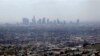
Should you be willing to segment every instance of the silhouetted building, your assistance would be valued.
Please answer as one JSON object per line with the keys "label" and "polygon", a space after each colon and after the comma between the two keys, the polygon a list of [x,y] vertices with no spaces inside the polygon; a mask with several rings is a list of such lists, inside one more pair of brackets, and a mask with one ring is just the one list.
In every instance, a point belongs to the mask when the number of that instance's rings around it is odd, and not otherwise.
{"label": "silhouetted building", "polygon": [[47,18],[47,24],[51,23],[50,22],[49,18],[48,20]]}
{"label": "silhouetted building", "polygon": [[76,23],[79,23],[80,21],[78,18]]}
{"label": "silhouetted building", "polygon": [[40,18],[37,22],[37,24],[42,24],[42,20]]}
{"label": "silhouetted building", "polygon": [[64,19],[63,24],[66,24],[66,21]]}
{"label": "silhouetted building", "polygon": [[53,24],[58,24],[57,20],[53,20]]}
{"label": "silhouetted building", "polygon": [[60,24],[60,20],[58,18],[57,20],[57,24]]}
{"label": "silhouetted building", "polygon": [[42,22],[42,24],[46,24],[46,19],[47,18],[43,17]]}
{"label": "silhouetted building", "polygon": [[36,20],[35,15],[32,19],[32,24],[36,24]]}
{"label": "silhouetted building", "polygon": [[27,18],[23,18],[23,24],[28,25],[29,23],[29,19]]}

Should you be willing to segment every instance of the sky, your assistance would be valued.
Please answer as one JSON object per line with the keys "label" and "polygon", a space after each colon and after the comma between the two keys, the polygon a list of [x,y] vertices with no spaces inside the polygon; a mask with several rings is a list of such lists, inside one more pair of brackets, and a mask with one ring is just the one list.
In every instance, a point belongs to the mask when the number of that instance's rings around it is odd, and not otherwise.
{"label": "sky", "polygon": [[31,20],[33,16],[36,16],[37,20],[39,18],[46,17],[50,19],[54,19],[58,18],[62,20],[63,19],[67,21],[74,21],[79,18],[80,20],[81,21],[94,22],[98,21],[99,23],[100,19],[100,0],[0,0],[0,23],[13,22],[13,23],[16,22],[21,22],[22,20],[22,18],[29,18]]}

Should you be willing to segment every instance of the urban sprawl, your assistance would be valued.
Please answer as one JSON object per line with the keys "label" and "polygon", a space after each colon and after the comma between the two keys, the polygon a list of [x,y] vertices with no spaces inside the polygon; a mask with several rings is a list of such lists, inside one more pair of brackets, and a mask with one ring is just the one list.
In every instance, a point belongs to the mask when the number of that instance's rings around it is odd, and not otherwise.
{"label": "urban sprawl", "polygon": [[22,23],[12,24],[0,24],[0,56],[100,56],[100,26],[99,24],[89,23],[81,23],[79,19],[78,19],[74,22],[70,21],[72,22],[67,22],[64,20],[59,19],[53,20],[48,19],[44,17],[41,19],[36,20],[36,19],[34,16],[30,23],[29,18],[24,18],[22,19]]}

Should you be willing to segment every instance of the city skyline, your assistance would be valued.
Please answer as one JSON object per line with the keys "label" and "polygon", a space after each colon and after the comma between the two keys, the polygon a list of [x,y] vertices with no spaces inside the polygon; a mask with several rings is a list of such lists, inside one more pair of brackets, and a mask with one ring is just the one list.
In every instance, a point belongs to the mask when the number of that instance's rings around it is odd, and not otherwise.
{"label": "city skyline", "polygon": [[81,21],[88,22],[96,22],[98,21],[99,23],[100,19],[100,15],[99,17],[100,11],[99,13],[100,7],[99,9],[100,5],[100,0],[41,0],[43,1],[39,0],[0,0],[0,23],[11,22],[13,23],[18,21],[19,23],[23,17],[29,18],[30,19],[34,16],[36,16],[36,18],[40,18],[45,17],[51,19],[57,19],[55,18],[63,19],[69,21],[73,21],[77,20],[77,18],[81,19]]}
{"label": "city skyline", "polygon": [[[58,18],[56,19],[50,20],[50,19],[45,17],[37,19],[34,15],[33,18],[31,20],[28,18],[24,18],[22,19],[22,23],[26,25],[31,24],[63,24],[70,23],[65,20],[62,20]],[[78,19],[74,22],[72,23],[79,23],[81,21]]]}

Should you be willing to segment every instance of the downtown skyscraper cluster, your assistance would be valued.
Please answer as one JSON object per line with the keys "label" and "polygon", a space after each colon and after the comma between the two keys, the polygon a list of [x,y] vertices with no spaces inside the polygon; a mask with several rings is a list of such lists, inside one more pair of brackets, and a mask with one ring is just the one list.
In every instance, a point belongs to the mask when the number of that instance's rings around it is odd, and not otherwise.
{"label": "downtown skyscraper cluster", "polygon": [[36,19],[35,15],[31,20],[31,21],[27,18],[23,18],[23,23],[24,25],[35,24],[66,24],[66,21],[65,20],[61,21],[60,19],[51,20],[47,18],[44,17],[37,20]]}

